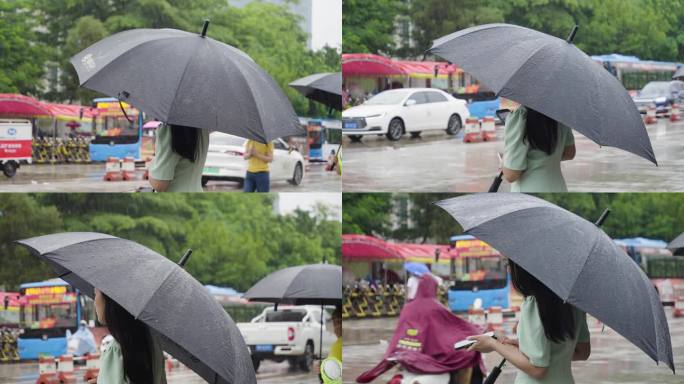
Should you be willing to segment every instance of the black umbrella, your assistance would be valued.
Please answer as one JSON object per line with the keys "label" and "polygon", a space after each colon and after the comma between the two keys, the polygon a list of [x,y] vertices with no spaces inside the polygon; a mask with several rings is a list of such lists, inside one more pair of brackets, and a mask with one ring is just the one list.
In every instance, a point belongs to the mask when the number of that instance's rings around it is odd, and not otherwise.
{"label": "black umbrella", "polygon": [[321,305],[321,324],[319,358],[322,358],[322,329],[324,320],[323,305],[340,305],[342,298],[342,266],[326,264],[311,264],[282,269],[272,273],[260,280],[245,293],[244,298],[254,301],[281,303],[296,305]]}
{"label": "black umbrella", "polygon": [[[230,317],[202,285],[178,265],[146,247],[131,241],[100,233],[80,232],[69,232],[36,237],[17,241],[47,262],[60,277],[90,297],[94,297],[95,286],[123,307],[137,319],[145,323],[160,341],[162,348],[198,374],[209,383],[257,383],[248,348],[239,330]],[[187,261],[188,253],[180,263]]]}
{"label": "black umbrella", "polygon": [[134,29],[112,35],[96,43],[75,55],[70,61],[75,67],[81,86],[118,98],[138,107],[151,117],[167,123],[219,131],[266,143],[278,137],[305,134],[291,104],[276,82],[246,54],[238,49],[205,36],[209,21],[206,21],[201,35],[173,29]]}
{"label": "black umbrella", "polygon": [[657,164],[646,129],[640,114],[631,97],[617,79],[572,43],[577,27],[572,31],[567,41],[528,28],[507,24],[489,24],[465,29],[435,40],[429,52],[460,66],[500,96],[510,99],[536,110],[581,133],[601,146],[617,147],[637,155]]}
{"label": "black umbrella", "polygon": [[340,71],[336,73],[323,73],[310,75],[293,81],[289,85],[308,98],[321,103],[333,109],[342,111],[342,75]]}
{"label": "black umbrella", "polygon": [[656,361],[663,361],[674,371],[671,343],[667,320],[659,297],[650,280],[644,273],[615,242],[594,224],[562,208],[533,196],[522,194],[484,194],[468,195],[436,202],[460,223],[466,233],[474,236],[489,244],[541,281],[565,301],[590,314],[622,335]]}
{"label": "black umbrella", "polygon": [[679,80],[684,80],[684,66],[680,66],[677,70],[672,77],[672,79]]}
{"label": "black umbrella", "polygon": [[684,255],[684,233],[682,233],[673,240],[667,245],[667,248],[672,251],[674,255]]}

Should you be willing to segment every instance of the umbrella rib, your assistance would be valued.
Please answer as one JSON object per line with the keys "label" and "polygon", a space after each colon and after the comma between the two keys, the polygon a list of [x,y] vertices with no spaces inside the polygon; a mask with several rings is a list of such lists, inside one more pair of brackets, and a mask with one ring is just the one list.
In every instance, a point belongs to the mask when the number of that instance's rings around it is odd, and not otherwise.
{"label": "umbrella rib", "polygon": [[[585,268],[588,262],[589,258],[592,253],[596,248],[601,239],[600,233],[602,230],[598,228],[597,229],[599,233],[592,247],[586,256],[583,264],[577,276],[581,275]],[[565,303],[569,299],[573,292],[577,282],[577,278],[576,278],[569,290],[568,293],[568,297],[564,298],[563,300]]]}

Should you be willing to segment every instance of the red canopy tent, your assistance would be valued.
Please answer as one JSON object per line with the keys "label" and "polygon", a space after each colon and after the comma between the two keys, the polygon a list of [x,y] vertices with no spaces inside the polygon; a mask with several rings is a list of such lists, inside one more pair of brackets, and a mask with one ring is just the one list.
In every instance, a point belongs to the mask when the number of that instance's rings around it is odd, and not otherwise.
{"label": "red canopy tent", "polygon": [[372,236],[352,234],[342,234],[342,258],[346,261],[403,261],[404,257],[390,243]]}
{"label": "red canopy tent", "polygon": [[52,116],[52,113],[46,104],[39,101],[31,97],[19,94],[0,94],[0,116],[32,118],[44,116]]}

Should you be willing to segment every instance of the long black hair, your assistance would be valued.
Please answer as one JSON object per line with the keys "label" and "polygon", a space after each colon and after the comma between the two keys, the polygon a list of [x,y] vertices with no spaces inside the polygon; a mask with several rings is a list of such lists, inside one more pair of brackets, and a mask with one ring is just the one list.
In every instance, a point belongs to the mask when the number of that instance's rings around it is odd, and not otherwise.
{"label": "long black hair", "polygon": [[554,152],[558,141],[559,131],[557,121],[539,112],[527,107],[526,124],[523,140],[527,142],[531,148],[540,150],[550,155]]}
{"label": "long black hair", "polygon": [[563,302],[564,301],[537,279],[512,261],[509,261],[512,283],[515,288],[525,297],[531,296],[535,297],[538,308],[540,318],[547,338],[552,341],[558,343],[574,338],[576,327],[573,306]]}
{"label": "long black hair", "polygon": [[171,142],[173,151],[192,162],[196,161],[198,156],[199,134],[199,129],[191,127],[179,125],[168,125],[171,130]]}
{"label": "long black hair", "polygon": [[124,374],[128,379],[131,384],[148,384],[153,382],[153,355],[151,335],[147,326],[140,321],[135,319],[132,315],[117,303],[106,295],[102,294],[105,299],[105,319],[108,330],[121,347],[121,353],[123,358]]}

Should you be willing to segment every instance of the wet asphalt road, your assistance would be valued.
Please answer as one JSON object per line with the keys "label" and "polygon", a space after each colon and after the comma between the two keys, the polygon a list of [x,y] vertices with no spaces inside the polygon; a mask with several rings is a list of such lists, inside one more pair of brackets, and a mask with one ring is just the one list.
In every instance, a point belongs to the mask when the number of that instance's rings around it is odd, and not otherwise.
{"label": "wet asphalt road", "polygon": [[[672,310],[669,306],[666,310],[671,334],[675,368],[678,373],[676,377],[662,362],[659,367],[649,357],[610,328],[602,329],[602,325],[592,318],[587,318],[591,336],[591,356],[587,362],[573,362],[573,375],[577,384],[604,384],[631,383],[635,384],[654,383],[667,384],[684,383],[684,379],[681,375],[684,370],[684,318],[672,318]],[[345,320],[344,371],[344,383],[354,383],[356,377],[379,362],[386,349],[388,340],[394,330],[396,318],[357,320]],[[501,384],[513,383],[517,369],[509,364],[504,369],[497,382]],[[502,360],[499,355],[492,353],[485,355],[485,363],[488,371]],[[395,368],[374,381],[374,383],[386,383],[396,372]],[[505,324],[508,329],[513,325],[509,319]]]}
{"label": "wet asphalt road", "polygon": [[[142,179],[144,171],[140,169],[136,171],[136,181],[116,181],[108,182],[104,181],[105,163],[96,164],[71,164],[49,165],[45,164],[23,165],[18,169],[16,176],[9,179],[0,173],[0,192],[133,192],[140,187],[149,188],[149,183]],[[336,192],[341,190],[341,177],[335,173],[325,171],[325,164],[315,163],[307,166],[306,173],[302,182],[298,187],[284,181],[271,182],[271,192],[313,192],[317,191]],[[239,192],[243,190],[238,183],[210,181],[204,191],[213,192]]]}
{"label": "wet asphalt road", "polygon": [[[263,361],[256,379],[258,383],[285,383],[318,384],[317,377],[312,373],[309,374],[298,371],[290,372],[287,362],[279,363]],[[21,363],[19,364],[0,364],[0,384],[35,384],[38,374],[38,363]],[[196,384],[207,383],[205,381],[188,368],[180,367],[167,370],[167,380],[169,384]],[[85,383],[82,373],[76,373],[77,383]]]}
{"label": "wet asphalt road", "polygon": [[[497,174],[499,161],[496,152],[503,152],[503,127],[497,127],[498,141],[464,144],[461,136],[451,137],[440,131],[425,132],[420,139],[412,139],[407,135],[397,142],[391,142],[384,137],[366,136],[361,143],[353,143],[345,138],[343,156],[344,172],[343,187],[345,192],[486,192]],[[671,123],[663,118],[656,124],[647,127],[659,166],[624,151],[613,148],[601,147],[574,131],[578,155],[574,160],[563,163],[563,172],[570,192],[684,191],[684,122]],[[499,191],[507,191],[511,188],[505,181]]]}

